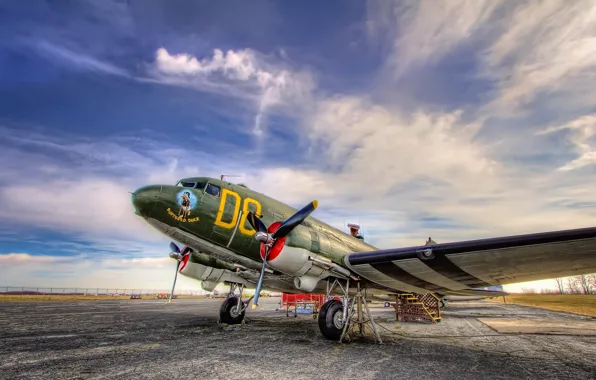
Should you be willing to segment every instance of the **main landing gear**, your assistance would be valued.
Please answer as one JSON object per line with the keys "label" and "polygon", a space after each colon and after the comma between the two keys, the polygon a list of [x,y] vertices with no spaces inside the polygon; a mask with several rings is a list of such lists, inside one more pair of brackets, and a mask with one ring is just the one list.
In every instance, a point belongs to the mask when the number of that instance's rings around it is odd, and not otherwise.
{"label": "main landing gear", "polygon": [[[382,344],[382,341],[374,321],[368,307],[367,302],[360,288],[360,282],[357,282],[357,292],[355,296],[350,299],[349,294],[349,278],[345,282],[345,287],[341,284],[339,279],[334,279],[332,284],[328,278],[327,285],[327,300],[319,310],[318,323],[321,332],[327,339],[342,342],[349,339],[350,331],[357,325],[360,333],[363,338],[365,327],[370,327],[377,341]],[[331,294],[336,287],[340,288],[343,292],[343,296],[340,297],[341,301],[334,298]]]}
{"label": "main landing gear", "polygon": [[[248,305],[254,296],[252,296],[245,302],[242,301],[242,296],[244,285],[240,284],[230,283],[230,291],[227,298],[221,305],[220,310],[219,323],[228,324],[240,324],[243,320]],[[236,288],[239,288],[239,296],[234,295]]]}

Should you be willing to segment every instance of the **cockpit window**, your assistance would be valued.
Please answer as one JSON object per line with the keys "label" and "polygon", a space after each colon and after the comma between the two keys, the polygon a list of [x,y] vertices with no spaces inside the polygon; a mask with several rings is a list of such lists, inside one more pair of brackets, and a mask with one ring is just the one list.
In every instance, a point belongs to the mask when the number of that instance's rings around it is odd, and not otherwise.
{"label": "cockpit window", "polygon": [[206,188],[206,193],[216,197],[219,197],[220,193],[220,187],[212,184],[208,184]]}
{"label": "cockpit window", "polygon": [[188,182],[182,181],[178,184],[183,187],[187,187],[191,188],[195,187],[196,183],[194,182]]}
{"label": "cockpit window", "polygon": [[206,184],[206,182],[198,182],[195,187],[196,189],[203,190],[205,188]]}

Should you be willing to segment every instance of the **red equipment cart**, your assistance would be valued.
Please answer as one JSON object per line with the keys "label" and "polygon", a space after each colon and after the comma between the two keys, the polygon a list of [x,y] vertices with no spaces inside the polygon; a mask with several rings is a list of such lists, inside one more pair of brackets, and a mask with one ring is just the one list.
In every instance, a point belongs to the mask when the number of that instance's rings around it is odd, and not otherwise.
{"label": "red equipment cart", "polygon": [[281,308],[286,308],[286,316],[289,316],[289,310],[292,306],[294,309],[295,317],[297,317],[299,307],[305,310],[309,309],[312,310],[313,318],[316,318],[320,308],[326,301],[326,294],[301,293],[303,294],[282,293]]}

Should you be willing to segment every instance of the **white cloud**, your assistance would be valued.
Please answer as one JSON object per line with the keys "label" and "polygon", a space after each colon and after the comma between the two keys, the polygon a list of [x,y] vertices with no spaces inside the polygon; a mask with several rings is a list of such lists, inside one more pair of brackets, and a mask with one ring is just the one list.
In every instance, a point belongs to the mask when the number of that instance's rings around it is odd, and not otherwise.
{"label": "white cloud", "polygon": [[[267,58],[251,49],[246,49],[235,51],[229,50],[225,53],[219,49],[214,49],[212,57],[201,59],[186,53],[171,54],[164,48],[159,48],[156,52],[155,66],[156,72],[152,74],[161,82],[175,85],[191,87],[201,91],[209,91],[222,93],[228,95],[251,99],[256,102],[257,110],[253,130],[256,135],[262,135],[264,126],[263,122],[268,111],[274,107],[283,105],[295,107],[306,101],[314,87],[314,79],[310,73],[295,71],[267,62]],[[288,112],[297,111],[290,108]]]}
{"label": "white cloud", "polygon": [[34,264],[62,263],[67,263],[76,259],[72,257],[50,256],[35,256],[25,253],[9,253],[0,255],[0,263],[2,263],[3,267],[14,266],[19,266],[24,265],[28,266]]}
{"label": "white cloud", "polygon": [[[474,137],[481,124],[463,121],[460,111],[448,113],[433,113],[419,109],[406,113],[371,103],[364,98],[351,96],[322,101],[306,124],[307,136],[316,148],[313,152],[315,167],[309,169],[289,168],[266,168],[248,181],[252,188],[297,206],[313,199],[321,201],[316,215],[342,229],[345,220],[365,219],[369,241],[383,248],[421,244],[428,235],[443,242],[590,226],[596,224],[596,212],[573,206],[581,202],[588,204],[595,201],[589,179],[562,172],[536,173],[517,166],[504,165],[494,157],[498,146],[485,146]],[[423,217],[444,219],[448,225],[429,228]],[[508,143],[508,136],[503,136],[502,143]]]}
{"label": "white cloud", "polygon": [[586,84],[592,82],[596,74],[596,57],[593,53],[596,49],[596,3],[590,0],[573,2],[552,0],[526,2],[518,5],[502,22],[503,32],[486,51],[484,58],[486,75],[497,80],[499,91],[495,104],[501,110],[523,106],[533,100],[539,93],[546,92],[564,93],[575,98],[576,102],[589,103],[596,95],[595,86]]}
{"label": "white cloud", "polygon": [[[324,147],[326,159],[341,165],[346,174],[357,174],[360,181],[372,184],[367,190],[374,191],[374,186],[381,186],[387,190],[391,187],[423,177],[429,178],[456,186],[465,185],[464,178],[475,181],[480,175],[484,177],[483,185],[491,186],[491,177],[499,171],[498,164],[485,153],[482,145],[472,141],[478,125],[465,123],[460,120],[461,112],[430,114],[420,110],[414,110],[409,114],[403,114],[379,105],[370,104],[362,99],[353,97],[335,99],[321,103],[310,126],[309,135],[313,142]],[[375,195],[381,195],[385,192],[379,192]]]}
{"label": "white cloud", "polygon": [[94,72],[104,74],[114,75],[124,77],[130,77],[130,75],[124,70],[110,63],[95,58],[83,53],[74,51],[62,46],[60,46],[48,41],[38,40],[31,43],[37,50],[41,54],[49,57],[56,61],[63,63],[75,68]]}
{"label": "white cloud", "polygon": [[325,178],[325,173],[315,170],[295,170],[289,167],[273,167],[246,174],[246,180],[243,180],[250,188],[274,198],[279,199],[298,208],[315,199],[319,200],[331,198],[337,194],[337,190],[329,186],[328,182]]}
{"label": "white cloud", "polygon": [[[95,235],[114,236],[124,236],[150,239],[155,237],[151,229],[138,217],[134,213],[134,209],[131,203],[129,191],[134,190],[105,179],[81,178],[73,181],[45,181],[43,191],[32,192],[32,185],[8,185],[0,190],[0,203],[4,206],[0,212],[0,217],[6,220],[49,228],[64,230],[80,233],[91,233]],[[121,229],[126,225],[126,230]]]}
{"label": "white cloud", "polygon": [[[595,202],[589,179],[575,170],[595,163],[592,115],[586,113],[596,97],[592,83],[596,73],[595,61],[592,53],[596,32],[595,7],[593,2],[537,1],[520,4],[495,1],[452,1],[438,5],[434,2],[394,3],[369,1],[367,25],[370,37],[387,44],[385,70],[380,73],[376,90],[398,94],[403,91],[390,80],[403,77],[422,66],[444,62],[448,76],[453,68],[443,61],[463,45],[474,49],[481,81],[490,80],[495,91],[480,94],[469,102],[476,105],[481,98],[485,104],[480,106],[461,105],[470,113],[429,111],[419,104],[396,111],[396,106],[368,105],[362,108],[362,99],[340,102],[329,112],[317,115],[310,132],[328,153],[322,161],[340,162],[332,181],[345,176],[343,187],[351,188],[350,181],[360,183],[362,198],[354,201],[372,208],[394,205],[404,211],[398,216],[407,220],[405,229],[416,225],[416,213],[454,220],[464,229],[436,230],[444,241],[596,225],[596,214],[589,208],[576,206]],[[532,132],[543,129],[545,108],[561,120],[576,120],[569,124],[552,128],[547,133],[568,130],[569,145],[551,139],[549,148],[539,144],[546,137]],[[548,172],[545,168],[569,153],[579,154],[578,158],[562,166],[559,171]],[[482,146],[477,132],[489,127],[496,132],[491,146]],[[420,242],[406,232],[397,239],[379,235],[379,244],[399,244],[399,240]],[[397,223],[398,214],[382,218],[391,226]],[[536,117],[530,121],[515,119],[521,115]],[[418,138],[415,131],[428,134],[426,139]],[[522,164],[519,159],[534,160],[532,164]],[[560,149],[556,152],[548,150],[553,145]]]}
{"label": "white cloud", "polygon": [[[168,256],[164,255],[163,257],[146,257],[132,258],[110,259],[102,260],[100,263],[101,266],[112,268],[127,269],[132,267],[139,268],[159,269],[166,268],[172,268],[176,267],[176,262]],[[164,253],[166,250],[164,248]]]}
{"label": "white cloud", "polygon": [[394,76],[399,77],[416,65],[430,63],[440,59],[464,41],[474,39],[475,35],[486,26],[487,22],[494,12],[503,2],[496,0],[457,0],[445,2],[439,2],[428,0],[412,2],[400,2],[390,3],[371,0],[368,4],[368,18],[367,22],[369,33],[376,38],[381,38],[385,34],[390,46],[390,53],[386,63],[391,69]]}
{"label": "white cloud", "polygon": [[567,130],[571,131],[569,138],[569,142],[573,145],[580,156],[576,159],[559,168],[559,170],[566,171],[580,168],[592,164],[596,163],[596,114],[590,114],[579,118],[563,125],[550,127],[536,134],[547,134]]}
{"label": "white cloud", "polygon": [[[440,62],[463,45],[476,49],[465,54],[472,54],[478,65],[467,73],[469,77],[478,75],[478,79],[490,82],[494,88],[491,94],[479,94],[479,98],[487,99],[485,106],[476,110],[484,121],[490,117],[514,117],[540,112],[540,107],[555,109],[561,114],[567,111],[574,117],[592,107],[596,92],[593,82],[596,78],[596,57],[593,53],[596,49],[596,3],[590,0],[569,2],[564,0],[518,2],[459,0],[438,3],[424,0],[415,3],[369,1],[366,21],[370,37],[389,46],[385,52],[384,68],[378,81],[381,86],[390,86],[389,80],[403,77],[413,70]],[[392,87],[391,93],[399,93],[400,89]]]}
{"label": "white cloud", "polygon": [[163,243],[165,238],[135,215],[129,192],[148,184],[173,184],[181,178],[205,174],[206,168],[215,172],[227,164],[226,160],[210,158],[199,152],[193,152],[171,147],[165,140],[159,145],[147,140],[143,145],[133,144],[127,141],[97,139],[93,141],[76,136],[61,137],[1,128],[6,143],[0,149],[0,159],[4,164],[0,169],[0,216],[5,223],[25,225],[66,233],[74,233],[87,239],[97,240],[121,239],[131,241],[150,241]]}
{"label": "white cloud", "polygon": [[[59,293],[58,287],[85,288],[95,291],[98,287],[102,291],[107,288],[112,290],[135,289],[153,290],[167,292],[171,290],[176,262],[169,257],[147,258],[117,259],[113,258],[92,260],[82,258],[49,256],[45,255],[32,255],[25,253],[0,254],[0,264],[3,269],[3,273],[0,284],[2,292],[7,285],[13,287],[12,291],[18,290],[23,287],[35,290],[39,287],[52,288]],[[200,282],[179,275],[176,284],[176,291],[201,291]]]}

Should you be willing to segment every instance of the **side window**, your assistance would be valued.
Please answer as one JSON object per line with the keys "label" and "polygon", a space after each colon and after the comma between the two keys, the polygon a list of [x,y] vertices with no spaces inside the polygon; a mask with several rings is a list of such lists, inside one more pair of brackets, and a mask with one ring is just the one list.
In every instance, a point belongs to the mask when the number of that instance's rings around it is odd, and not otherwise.
{"label": "side window", "polygon": [[202,191],[205,188],[206,184],[205,182],[198,182],[195,187],[197,189]]}
{"label": "side window", "polygon": [[220,195],[220,187],[216,186],[212,184],[208,184],[206,188],[206,193],[216,197],[219,197]]}
{"label": "side window", "polygon": [[183,182],[185,181],[181,182],[181,185],[184,187],[189,187],[191,188],[195,186],[195,183],[193,182]]}

